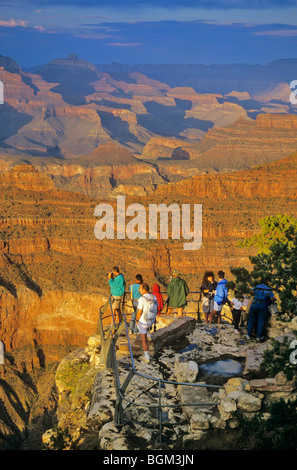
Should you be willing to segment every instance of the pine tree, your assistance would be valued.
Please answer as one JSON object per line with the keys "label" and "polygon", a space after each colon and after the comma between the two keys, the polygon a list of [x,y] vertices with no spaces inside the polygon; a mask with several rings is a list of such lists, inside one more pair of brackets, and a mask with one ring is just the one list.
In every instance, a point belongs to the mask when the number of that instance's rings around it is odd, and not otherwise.
{"label": "pine tree", "polygon": [[[235,277],[236,281],[229,282],[228,287],[233,289],[236,287],[239,296],[243,299],[243,295],[252,295],[253,288],[258,284],[265,284],[272,289],[279,301],[279,305],[281,312],[293,316],[297,316],[297,292],[296,288],[297,278],[297,220],[290,217],[291,223],[282,226],[278,226],[278,235],[275,242],[268,236],[267,227],[271,228],[276,221],[285,220],[278,216],[270,219],[266,218],[266,222],[262,235],[257,237],[262,243],[262,248],[258,254],[249,258],[253,266],[251,273],[244,268],[232,268],[231,272]],[[265,233],[268,238],[265,240]]]}

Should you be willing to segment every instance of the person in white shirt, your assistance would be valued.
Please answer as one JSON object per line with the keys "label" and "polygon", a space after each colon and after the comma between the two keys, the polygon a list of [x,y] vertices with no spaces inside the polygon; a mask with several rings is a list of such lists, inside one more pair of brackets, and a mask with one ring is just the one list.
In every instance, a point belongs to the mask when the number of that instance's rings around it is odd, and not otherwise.
{"label": "person in white shirt", "polygon": [[142,341],[142,345],[144,353],[144,361],[148,363],[150,362],[149,352],[148,348],[147,335],[151,327],[154,323],[156,319],[158,310],[158,304],[157,299],[154,295],[149,293],[149,286],[145,283],[140,285],[139,291],[141,295],[138,301],[137,312],[137,316],[136,318],[139,331]]}
{"label": "person in white shirt", "polygon": [[234,328],[235,331],[239,332],[239,325],[243,308],[243,302],[236,297],[237,293],[236,289],[234,292],[235,297],[231,300],[232,307],[231,308],[233,320]]}

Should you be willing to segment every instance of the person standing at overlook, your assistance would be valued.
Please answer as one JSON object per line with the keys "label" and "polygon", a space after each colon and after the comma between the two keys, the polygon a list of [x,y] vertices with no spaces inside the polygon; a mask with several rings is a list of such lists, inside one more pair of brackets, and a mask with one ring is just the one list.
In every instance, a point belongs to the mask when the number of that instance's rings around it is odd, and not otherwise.
{"label": "person standing at overlook", "polygon": [[140,286],[139,292],[140,291],[141,296],[138,302],[137,317],[138,327],[142,342],[142,346],[144,354],[143,361],[149,363],[150,361],[148,344],[147,340],[147,336],[156,319],[158,311],[158,304],[157,299],[154,295],[149,293],[149,285],[145,283]]}
{"label": "person standing at overlook", "polygon": [[263,334],[264,327],[266,319],[268,312],[268,305],[272,303],[276,300],[272,291],[271,288],[266,285],[259,280],[259,284],[254,288],[254,297],[251,304],[249,311],[248,326],[247,334],[246,338],[250,341],[254,327],[256,326],[256,337],[257,341],[261,341],[264,339]]}
{"label": "person standing at overlook", "polygon": [[179,269],[174,269],[172,273],[172,278],[167,287],[168,301],[168,309],[167,314],[171,314],[174,309],[177,309],[177,315],[182,317],[184,308],[187,304],[187,296],[189,292],[189,289],[186,281],[179,277]]}
{"label": "person standing at overlook", "polygon": [[218,271],[218,280],[217,287],[215,292],[214,301],[214,308],[211,317],[211,323],[214,316],[215,318],[215,322],[218,324],[222,323],[221,322],[221,312],[224,305],[226,303],[230,304],[230,303],[227,296],[228,296],[227,280],[225,278],[225,274],[222,270]]}
{"label": "person standing at overlook", "polygon": [[108,273],[109,283],[112,299],[112,305],[114,316],[115,322],[120,321],[121,317],[121,306],[123,302],[123,299],[125,291],[125,287],[126,283],[123,275],[120,271],[118,266],[114,266],[111,272]]}
{"label": "person standing at overlook", "polygon": [[217,286],[217,282],[214,280],[214,276],[213,272],[209,271],[210,272],[205,272],[202,282],[201,289],[203,296],[202,302],[202,306],[203,312],[205,316],[205,322],[207,323],[211,322],[211,317],[214,307],[214,301],[215,291]]}
{"label": "person standing at overlook", "polygon": [[141,296],[139,289],[140,289],[140,285],[143,284],[143,279],[141,274],[137,274],[135,278],[135,283],[130,286],[131,299],[134,311],[133,312],[131,316],[131,320],[129,326],[130,332],[133,333],[131,334],[139,332],[136,324],[136,315],[137,311],[138,301]]}

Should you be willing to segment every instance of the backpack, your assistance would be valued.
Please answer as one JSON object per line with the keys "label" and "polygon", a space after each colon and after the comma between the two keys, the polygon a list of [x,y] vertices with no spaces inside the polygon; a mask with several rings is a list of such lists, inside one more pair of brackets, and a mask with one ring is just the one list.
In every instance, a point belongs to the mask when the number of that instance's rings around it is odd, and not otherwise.
{"label": "backpack", "polygon": [[146,306],[143,312],[144,318],[147,323],[152,325],[154,323],[157,316],[158,310],[158,303],[156,297],[149,299],[143,296],[145,300],[145,304]]}

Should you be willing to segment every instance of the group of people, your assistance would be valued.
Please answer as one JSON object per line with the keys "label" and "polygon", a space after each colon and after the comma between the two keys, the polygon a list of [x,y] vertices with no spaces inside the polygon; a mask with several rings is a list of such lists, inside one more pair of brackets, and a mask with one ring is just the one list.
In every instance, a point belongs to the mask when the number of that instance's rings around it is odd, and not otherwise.
{"label": "group of people", "polygon": [[238,291],[234,290],[234,298],[230,301],[228,298],[228,292],[227,281],[225,278],[225,274],[222,270],[218,272],[218,281],[215,281],[215,277],[213,272],[209,271],[204,273],[204,275],[201,287],[201,291],[203,295],[202,302],[202,307],[206,323],[210,323],[214,322],[220,324],[221,322],[221,314],[223,306],[226,304],[230,307],[232,314],[234,328],[238,333],[240,324],[243,324],[243,314],[246,310],[250,299],[246,298],[242,301],[236,297]]}
{"label": "group of people", "polygon": [[[273,293],[265,284],[259,283],[254,290],[254,295],[251,300],[246,297],[241,301],[238,297],[235,289],[233,299],[229,301],[227,283],[224,271],[217,272],[218,281],[215,280],[214,272],[209,271],[205,272],[201,286],[202,300],[202,308],[206,323],[221,323],[222,308],[226,304],[230,307],[235,331],[239,332],[239,328],[243,318],[243,314],[249,309],[246,338],[250,340],[254,329],[258,340],[262,340],[268,305],[275,301]],[[134,282],[129,288],[131,304],[133,309],[129,326],[130,334],[140,333],[144,355],[145,362],[150,362],[148,344],[147,340],[150,335],[150,331],[164,307],[164,301],[158,284],[153,284],[151,294],[148,284],[144,282],[141,274],[137,274]],[[174,269],[169,283],[167,287],[167,314],[171,314],[175,309],[178,316],[182,316],[184,309],[187,304],[187,297],[189,293],[189,289],[185,280],[181,278],[178,269]],[[109,274],[109,284],[111,291],[113,313],[117,322],[121,320],[121,312],[126,286],[125,278],[116,265]]]}
{"label": "group of people", "polygon": [[[148,284],[144,282],[141,274],[137,274],[135,278],[135,282],[131,285],[129,291],[133,309],[129,326],[130,332],[132,335],[139,332],[141,336],[145,362],[150,362],[148,343],[147,340],[150,335],[150,330],[155,323],[158,315],[160,315],[164,307],[163,298],[158,284],[152,285],[152,294],[150,291]],[[187,305],[187,297],[189,290],[187,283],[179,275],[179,271],[175,268],[172,273],[172,278],[167,287],[168,301],[168,308],[167,313],[170,315],[175,308],[178,316],[182,316],[184,307]],[[120,321],[121,315],[121,307],[125,293],[126,283],[123,275],[116,265],[109,274],[109,283],[112,299],[112,305],[115,321]]]}
{"label": "group of people", "polygon": [[255,287],[253,292],[253,296],[250,300],[247,296],[242,300],[238,298],[238,293],[236,289],[234,291],[234,298],[230,301],[228,297],[227,279],[226,281],[224,271],[218,271],[218,282],[215,281],[213,272],[210,271],[205,273],[201,287],[201,291],[203,295],[202,304],[203,311],[206,323],[211,323],[214,318],[216,323],[221,323],[221,310],[226,303],[231,309],[234,328],[235,332],[239,332],[239,326],[244,325],[246,320],[244,316],[248,315],[247,326],[247,340],[251,339],[253,333],[255,332],[257,341],[260,341],[264,339],[263,333],[266,319],[267,319],[269,306],[275,303],[276,300],[271,289],[260,281]]}

